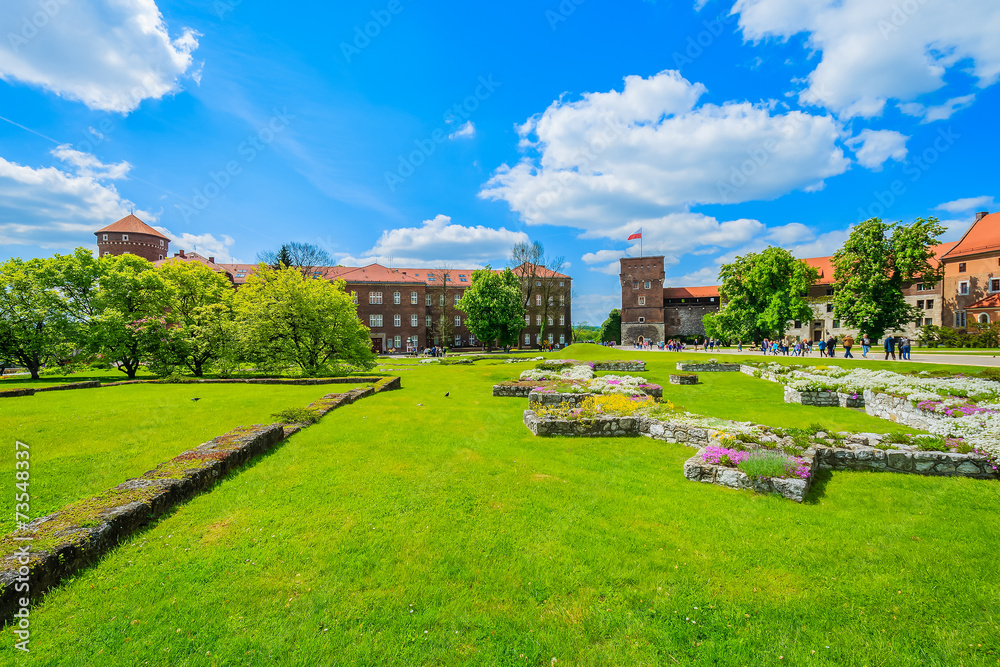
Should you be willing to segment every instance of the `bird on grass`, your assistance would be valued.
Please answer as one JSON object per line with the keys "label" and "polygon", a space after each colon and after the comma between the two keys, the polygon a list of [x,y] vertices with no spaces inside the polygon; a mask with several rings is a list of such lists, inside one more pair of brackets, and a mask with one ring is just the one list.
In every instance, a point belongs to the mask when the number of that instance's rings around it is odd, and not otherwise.
{"label": "bird on grass", "polygon": [[450,392],[446,392],[445,395],[445,397],[449,397],[450,396]]}
{"label": "bird on grass", "polygon": [[202,399],[199,398],[201,397],[194,397],[196,398],[192,398],[191,401],[196,402]]}

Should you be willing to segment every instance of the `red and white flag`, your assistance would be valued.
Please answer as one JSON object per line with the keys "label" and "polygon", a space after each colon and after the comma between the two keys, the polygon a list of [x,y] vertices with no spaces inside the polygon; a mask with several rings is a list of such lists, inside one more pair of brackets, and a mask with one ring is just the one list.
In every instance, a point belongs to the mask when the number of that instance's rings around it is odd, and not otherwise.
{"label": "red and white flag", "polygon": [[629,236],[627,240],[629,241],[642,239],[642,231],[640,227],[640,230],[633,234]]}

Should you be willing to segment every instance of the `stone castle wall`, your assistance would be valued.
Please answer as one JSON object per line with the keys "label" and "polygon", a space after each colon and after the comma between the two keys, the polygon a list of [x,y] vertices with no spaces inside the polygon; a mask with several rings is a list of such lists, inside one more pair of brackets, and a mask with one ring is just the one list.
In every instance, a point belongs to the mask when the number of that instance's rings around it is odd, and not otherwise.
{"label": "stone castle wall", "polygon": [[666,340],[664,327],[664,323],[629,323],[622,321],[622,338],[621,345],[634,345],[641,335],[645,342],[654,344]]}

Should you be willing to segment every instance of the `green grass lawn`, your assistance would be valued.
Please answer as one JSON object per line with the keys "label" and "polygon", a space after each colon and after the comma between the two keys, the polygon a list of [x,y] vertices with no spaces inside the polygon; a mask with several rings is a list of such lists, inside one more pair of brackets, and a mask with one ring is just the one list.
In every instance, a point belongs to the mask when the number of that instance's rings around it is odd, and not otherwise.
{"label": "green grass lawn", "polygon": [[[99,493],[155,467],[156,465],[240,425],[272,422],[271,414],[287,408],[302,408],[328,393],[348,391],[354,385],[291,386],[227,385],[139,385],[43,393],[28,397],[0,399],[0,431],[7,441],[3,448],[12,452],[15,439],[30,445],[31,516],[35,518],[50,513],[71,502]],[[7,533],[14,529],[14,493],[0,493],[0,532]],[[14,480],[14,454],[0,457],[0,480]]]}
{"label": "green grass lawn", "polygon": [[[694,450],[645,438],[535,439],[520,422],[525,399],[492,399],[490,386],[532,365],[483,362],[470,366],[423,365],[404,372],[404,390],[382,394],[335,412],[168,516],[53,592],[32,613],[32,652],[20,665],[86,665],[996,665],[1000,659],[1000,585],[995,571],[1000,539],[1000,482],[868,473],[822,473],[805,504],[685,481],[681,466]],[[668,397],[687,409],[782,426],[822,422],[832,429],[890,430],[891,425],[848,410],[782,404],[779,386],[738,374],[704,375],[701,387],[667,387],[665,380],[676,361],[701,357],[578,346],[556,356],[649,360],[648,379],[664,383]],[[11,634],[0,655],[13,663]]]}

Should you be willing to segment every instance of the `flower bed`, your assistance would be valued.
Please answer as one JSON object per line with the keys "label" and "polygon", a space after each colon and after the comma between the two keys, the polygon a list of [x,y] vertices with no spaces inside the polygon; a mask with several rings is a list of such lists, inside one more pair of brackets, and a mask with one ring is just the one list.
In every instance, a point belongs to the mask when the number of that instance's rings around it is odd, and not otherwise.
{"label": "flower bed", "polygon": [[691,373],[685,373],[681,374],[671,374],[669,377],[670,384],[675,385],[695,385],[699,383],[699,378],[697,374]]}
{"label": "flower bed", "polygon": [[548,387],[551,383],[536,381],[529,381],[525,382],[502,382],[493,386],[492,395],[495,397],[504,397],[527,398],[535,389]]}
{"label": "flower bed", "polygon": [[782,470],[780,475],[768,476],[757,474],[762,469],[760,462],[766,461],[765,456],[777,461],[775,453],[742,452],[716,447],[709,447],[703,449],[684,463],[684,475],[688,480],[719,485],[727,488],[752,490],[758,493],[775,493],[795,502],[803,502],[807,496],[811,483],[815,457],[812,453],[793,459],[788,458],[788,463],[780,465]]}
{"label": "flower bed", "polygon": [[541,388],[531,391],[528,396],[530,409],[564,406],[571,406],[574,408],[580,408],[588,398],[592,398],[595,395],[588,393],[564,393],[549,389]]}
{"label": "flower bed", "polygon": [[578,419],[555,419],[542,416],[531,410],[526,410],[523,416],[524,424],[536,436],[593,437],[621,437],[640,436],[638,417],[608,415],[576,418]]}

